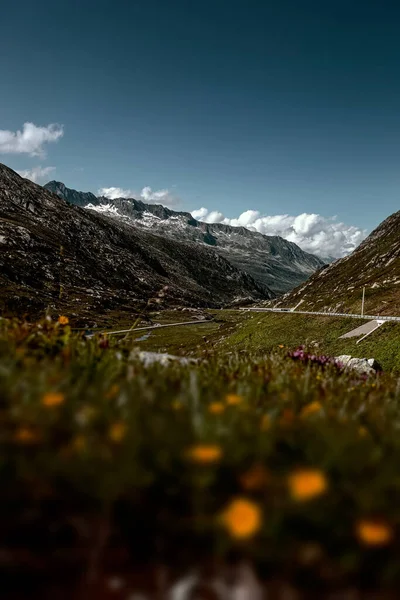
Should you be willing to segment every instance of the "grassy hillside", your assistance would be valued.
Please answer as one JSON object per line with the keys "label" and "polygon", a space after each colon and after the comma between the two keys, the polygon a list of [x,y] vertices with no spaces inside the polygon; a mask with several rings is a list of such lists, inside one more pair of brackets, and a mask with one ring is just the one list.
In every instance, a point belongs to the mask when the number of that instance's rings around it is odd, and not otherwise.
{"label": "grassy hillside", "polygon": [[356,357],[376,358],[385,370],[400,372],[400,324],[393,323],[386,323],[379,329],[359,344],[356,343],[357,338],[340,340],[340,336],[361,325],[363,321],[348,318],[326,317],[316,317],[305,315],[266,313],[247,313],[242,322],[238,323],[235,332],[219,342],[217,346],[220,350],[235,349],[239,351],[264,352],[283,344],[288,348],[293,348],[300,345],[305,345],[316,352],[331,355],[349,354]]}
{"label": "grassy hillside", "polygon": [[[143,350],[166,352],[181,355],[200,356],[205,353],[215,352],[222,353],[234,352],[245,353],[264,353],[283,345],[289,350],[305,344],[312,352],[334,356],[348,354],[357,357],[375,358],[382,366],[384,370],[400,373],[400,324],[388,322],[358,345],[357,338],[340,340],[341,335],[359,326],[364,322],[348,318],[326,317],[314,317],[306,315],[267,313],[251,313],[225,310],[207,312],[214,317],[212,321],[199,325],[153,330],[142,340],[144,331],[128,336]],[[191,319],[190,313],[182,313],[170,310],[155,317],[160,323]]]}
{"label": "grassy hillside", "polygon": [[335,262],[311,276],[307,282],[284,296],[280,301],[281,305],[295,306],[300,302],[303,310],[341,312],[360,312],[362,288],[366,286],[366,313],[376,315],[400,315],[400,280],[399,276],[400,260],[400,243],[399,239],[400,223],[400,210],[386,219],[366,238],[354,252],[342,259]]}
{"label": "grassy hillside", "polygon": [[[209,328],[211,350],[196,347],[198,331],[186,334],[200,360],[195,364],[145,367],[132,350],[137,343],[99,335],[89,340],[71,331],[66,318],[56,322],[47,319],[37,324],[0,320],[0,474],[1,478],[0,523],[2,534],[0,573],[4,586],[15,593],[8,597],[61,600],[68,598],[124,599],[141,592],[150,600],[164,597],[172,580],[195,565],[224,579],[228,568],[245,561],[252,565],[270,598],[278,586],[283,597],[283,588],[321,598],[346,598],[351,591],[375,590],[381,600],[400,586],[400,479],[397,471],[400,460],[400,393],[397,378],[388,374],[369,378],[328,366],[307,365],[289,358],[281,345],[322,338],[334,346],[336,334],[349,329],[343,320],[328,328],[327,321],[308,323],[290,315],[240,315],[227,311]],[[241,352],[251,345],[256,352]],[[391,329],[382,335],[393,336]]]}

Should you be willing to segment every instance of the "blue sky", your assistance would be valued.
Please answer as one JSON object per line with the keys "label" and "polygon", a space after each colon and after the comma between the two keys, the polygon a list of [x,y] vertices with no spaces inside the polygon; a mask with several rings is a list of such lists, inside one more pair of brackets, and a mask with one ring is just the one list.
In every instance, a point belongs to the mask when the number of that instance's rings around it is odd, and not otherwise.
{"label": "blue sky", "polygon": [[400,6],[398,2],[336,0],[332,2],[285,0],[265,2],[226,0],[78,0],[15,0],[3,8],[0,29],[0,131],[18,132],[26,121],[44,127],[54,123],[63,124],[63,136],[56,141],[42,144],[47,156],[32,156],[30,152],[2,150],[0,161],[18,170],[52,166],[57,169],[48,175],[78,189],[95,191],[113,186],[135,191],[149,186],[154,190],[166,189],[181,201],[181,209],[192,210],[204,207],[233,219],[249,209],[268,216],[316,213],[326,218],[336,214],[339,222],[370,230],[399,207],[400,110],[399,45]]}

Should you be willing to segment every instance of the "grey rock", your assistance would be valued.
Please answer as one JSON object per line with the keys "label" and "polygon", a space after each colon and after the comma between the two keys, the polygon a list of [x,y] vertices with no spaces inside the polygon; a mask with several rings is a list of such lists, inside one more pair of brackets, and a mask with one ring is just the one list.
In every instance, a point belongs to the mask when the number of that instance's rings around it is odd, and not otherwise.
{"label": "grey rock", "polygon": [[353,357],[349,355],[342,355],[335,357],[335,360],[342,364],[344,368],[350,370],[354,370],[360,373],[370,374],[374,374],[378,371],[381,371],[382,369],[378,362],[373,358],[369,359],[365,358],[359,358]]}
{"label": "grey rock", "polygon": [[174,362],[182,365],[186,365],[193,364],[197,362],[195,359],[190,359],[173,355],[166,353],[162,353],[143,351],[133,351],[130,356],[131,360],[133,359],[137,359],[143,363],[147,367],[156,364],[167,366]]}

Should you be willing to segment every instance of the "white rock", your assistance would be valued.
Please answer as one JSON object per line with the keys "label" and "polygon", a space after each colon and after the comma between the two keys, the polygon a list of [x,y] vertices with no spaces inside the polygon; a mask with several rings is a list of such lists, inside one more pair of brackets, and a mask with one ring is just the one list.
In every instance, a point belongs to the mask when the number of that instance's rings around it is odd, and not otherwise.
{"label": "white rock", "polygon": [[374,358],[366,359],[368,358],[359,358],[353,357],[349,355],[341,355],[336,357],[335,356],[335,360],[341,363],[346,369],[350,370],[354,370],[360,373],[373,374],[382,369],[379,364]]}
{"label": "white rock", "polygon": [[183,365],[187,365],[192,364],[198,362],[194,359],[191,359],[177,356],[166,353],[162,353],[143,351],[134,351],[130,354],[130,359],[138,359],[147,367],[157,363],[166,366],[170,365],[172,363],[176,362]]}

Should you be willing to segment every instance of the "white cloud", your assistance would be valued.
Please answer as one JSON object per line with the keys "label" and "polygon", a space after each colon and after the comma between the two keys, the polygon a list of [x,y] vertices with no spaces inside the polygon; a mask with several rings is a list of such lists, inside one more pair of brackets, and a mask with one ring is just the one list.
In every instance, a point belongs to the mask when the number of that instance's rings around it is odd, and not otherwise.
{"label": "white cloud", "polygon": [[175,195],[171,193],[168,189],[162,189],[154,192],[149,186],[145,186],[141,192],[136,192],[130,189],[125,189],[118,187],[100,188],[97,192],[99,196],[103,196],[113,200],[119,198],[135,198],[149,204],[160,204],[171,207],[178,205],[180,203],[180,199]]}
{"label": "white cloud", "polygon": [[99,196],[103,196],[113,200],[119,198],[128,198],[134,196],[134,192],[128,189],[124,189],[117,187],[110,187],[108,188],[100,188],[97,192]]}
{"label": "white cloud", "polygon": [[164,189],[153,192],[149,186],[145,186],[141,192],[140,197],[145,203],[160,204],[171,207],[180,204],[180,199],[175,195],[171,193],[168,189]]}
{"label": "white cloud", "polygon": [[367,231],[357,227],[338,222],[335,217],[327,218],[317,214],[303,213],[297,216],[285,215],[262,216],[258,211],[250,210],[244,212],[236,218],[226,218],[218,211],[210,211],[203,207],[192,212],[193,217],[208,223],[222,223],[234,226],[242,226],[266,235],[277,235],[297,244],[304,250],[323,257],[331,256],[337,258],[345,256],[355,249],[367,235]]}
{"label": "white cloud", "polygon": [[52,166],[42,167],[38,166],[31,169],[22,170],[16,172],[22,177],[28,179],[36,183],[44,180],[48,178],[49,174],[55,171],[56,167]]}
{"label": "white cloud", "polygon": [[201,208],[193,211],[191,213],[194,219],[201,221],[205,221],[203,220],[207,217],[209,210],[204,207]]}
{"label": "white cloud", "polygon": [[43,145],[46,143],[54,142],[64,135],[63,126],[56,124],[50,124],[44,127],[35,125],[29,122],[24,123],[22,131],[19,130],[15,132],[7,130],[0,130],[0,154],[5,154],[10,153],[14,154],[25,153],[34,156],[45,156]]}

